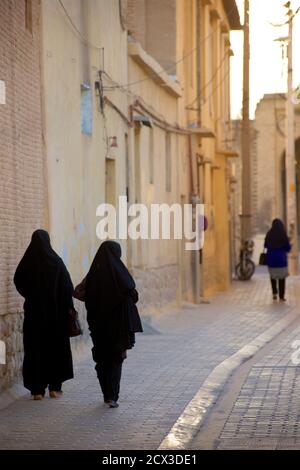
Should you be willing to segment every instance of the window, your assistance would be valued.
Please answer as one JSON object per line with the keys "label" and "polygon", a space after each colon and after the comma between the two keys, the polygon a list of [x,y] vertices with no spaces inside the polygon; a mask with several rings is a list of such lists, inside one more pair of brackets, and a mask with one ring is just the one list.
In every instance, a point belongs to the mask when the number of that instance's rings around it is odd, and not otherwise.
{"label": "window", "polygon": [[166,185],[166,191],[169,192],[171,191],[171,181],[172,177],[171,170],[172,170],[171,165],[171,134],[168,132],[166,132],[165,137],[165,168],[166,176],[165,174],[166,180],[165,179]]}
{"label": "window", "polygon": [[93,121],[93,115],[92,96],[92,92],[91,87],[87,84],[81,84],[81,129],[82,133],[88,135],[92,135]]}
{"label": "window", "polygon": [[32,0],[25,0],[25,25],[26,29],[32,33]]}

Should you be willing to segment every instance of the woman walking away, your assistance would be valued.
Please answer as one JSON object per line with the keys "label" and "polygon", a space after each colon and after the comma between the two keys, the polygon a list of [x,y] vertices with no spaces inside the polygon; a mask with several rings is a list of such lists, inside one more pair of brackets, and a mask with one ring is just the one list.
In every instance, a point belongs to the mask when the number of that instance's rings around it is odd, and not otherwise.
{"label": "woman walking away", "polygon": [[38,230],[33,233],[31,242],[17,268],[14,278],[14,282],[19,293],[25,298],[24,309],[24,324],[23,329],[24,351],[23,374],[24,386],[29,389],[35,400],[40,400],[44,397],[46,388],[49,388],[50,397],[57,398],[62,394],[62,382],[73,378],[73,369],[72,358],[68,333],[68,319],[69,309],[73,307],[73,285],[69,274],[62,260],[51,247],[49,235],[45,230]]}
{"label": "woman walking away", "polygon": [[278,291],[280,301],[285,301],[285,281],[288,274],[288,260],[287,253],[291,250],[291,246],[283,223],[280,219],[273,219],[272,227],[269,231],[266,236],[264,245],[267,250],[266,258],[271,280],[273,299],[277,300]]}
{"label": "woman walking away", "polygon": [[92,355],[96,365],[95,367],[104,398],[104,402],[112,408],[117,408],[119,395],[122,364],[126,356],[126,351],[134,346],[135,340],[135,333],[143,331],[138,311],[135,304],[138,300],[138,294],[135,288],[135,282],[127,269],[121,260],[121,247],[117,242],[105,241],[101,245],[94,259],[85,281],[85,303],[87,310],[87,319],[93,343]]}

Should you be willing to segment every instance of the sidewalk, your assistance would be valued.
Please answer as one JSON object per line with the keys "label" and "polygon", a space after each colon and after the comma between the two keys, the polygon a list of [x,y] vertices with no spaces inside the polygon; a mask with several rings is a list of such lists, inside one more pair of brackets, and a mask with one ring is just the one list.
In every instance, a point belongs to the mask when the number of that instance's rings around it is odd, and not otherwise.
{"label": "sidewalk", "polygon": [[[0,412],[0,449],[157,449],[162,441],[186,406],[196,393],[212,370],[222,361],[233,354],[289,313],[297,304],[298,278],[289,278],[287,295],[289,300],[288,304],[272,303],[268,277],[259,273],[251,282],[244,283],[235,281],[228,292],[215,296],[208,305],[190,306],[181,311],[161,315],[154,319],[148,334],[137,335],[137,342],[124,364],[121,386],[120,407],[115,410],[107,409],[102,402],[102,398],[90,354],[85,360],[76,365],[75,379],[65,384],[63,397],[58,400],[46,399],[40,402],[33,402],[27,395]],[[264,365],[254,370],[258,380],[265,375]],[[225,442],[230,437],[225,430],[219,446],[226,446]],[[297,394],[297,376],[293,376]],[[280,380],[285,380],[281,374]]]}
{"label": "sidewalk", "polygon": [[[297,327],[285,335],[280,341],[276,342],[272,348],[271,352],[255,363],[251,368],[239,391],[237,398],[233,400],[230,407],[222,429],[215,441],[209,448],[226,450],[231,449],[239,449],[300,450],[300,330],[299,321]],[[299,361],[298,365],[292,362],[292,354],[296,351],[292,346],[296,340],[298,353],[294,357]],[[196,438],[191,448],[198,448]]]}

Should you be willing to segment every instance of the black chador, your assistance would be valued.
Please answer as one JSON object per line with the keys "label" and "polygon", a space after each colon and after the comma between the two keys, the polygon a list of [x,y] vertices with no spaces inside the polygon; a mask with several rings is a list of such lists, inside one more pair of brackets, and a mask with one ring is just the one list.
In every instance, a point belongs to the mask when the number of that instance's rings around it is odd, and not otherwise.
{"label": "black chador", "polygon": [[105,241],[100,247],[94,259],[85,281],[85,302],[87,310],[87,318],[94,347],[92,351],[98,377],[104,397],[104,401],[112,407],[116,407],[119,394],[122,364],[127,350],[133,348],[135,341],[135,333],[143,331],[138,311],[135,304],[138,300],[138,294],[135,288],[135,282],[126,267],[121,260],[121,247],[117,242]]}
{"label": "black chador", "polygon": [[33,233],[31,242],[17,268],[14,278],[14,282],[19,293],[25,298],[24,309],[24,324],[23,328],[24,350],[23,372],[24,386],[29,389],[36,399],[40,399],[44,396],[47,386],[53,397],[60,393],[62,382],[73,378],[73,372],[72,357],[68,332],[68,316],[69,310],[73,305],[73,285],[69,274],[62,260],[51,247],[49,235],[45,230],[38,230]]}

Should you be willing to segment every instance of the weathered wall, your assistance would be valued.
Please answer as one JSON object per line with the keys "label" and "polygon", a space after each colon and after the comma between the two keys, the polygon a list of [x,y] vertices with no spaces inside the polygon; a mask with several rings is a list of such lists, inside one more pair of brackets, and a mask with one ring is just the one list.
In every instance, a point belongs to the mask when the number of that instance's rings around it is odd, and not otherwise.
{"label": "weathered wall", "polygon": [[[285,190],[283,169],[285,164],[284,162],[285,142],[286,120],[286,107],[285,95],[279,94],[266,94],[257,105],[254,123],[257,150],[253,168],[253,180],[252,184],[253,200],[253,232],[257,240],[257,244],[261,244],[264,236],[270,227],[272,220],[276,217],[285,219]],[[299,139],[300,135],[300,105],[295,106],[295,140]],[[297,169],[299,165],[299,157],[296,156]]]}
{"label": "weathered wall", "polygon": [[[285,118],[285,99],[284,95],[274,94],[266,94],[257,106],[254,123],[257,137],[257,161],[255,166],[256,172],[255,182],[256,186],[255,190],[258,194],[257,203],[254,209],[256,222],[255,229],[255,233],[265,233],[268,229],[273,217],[279,217],[284,218],[284,197],[283,175],[282,171],[284,166],[285,132],[286,121]],[[300,134],[300,121],[299,106],[295,108],[295,139],[299,138]]]}
{"label": "weathered wall", "polygon": [[46,225],[46,187],[44,175],[45,167],[43,147],[41,97],[40,54],[39,50],[40,36],[39,23],[40,9],[38,0],[32,2],[32,32],[25,27],[25,1],[0,0],[0,79],[4,81],[6,86],[6,104],[0,105],[0,252],[1,259],[0,268],[0,339],[6,341],[7,355],[7,366],[0,365],[0,389],[11,384],[12,380],[19,372],[22,361],[22,299],[17,293],[13,284],[14,271],[29,242],[33,230]]}
{"label": "weathered wall", "polygon": [[[285,130],[286,122],[285,99],[284,95],[276,94],[266,94],[258,104],[255,115],[255,127],[257,134],[257,162],[256,166],[257,170],[257,188],[258,200],[255,209],[257,220],[257,226],[256,231],[263,234],[268,228],[272,219],[277,216],[284,218],[282,174],[283,157],[285,146]],[[300,135],[300,123],[299,106],[295,108],[295,138],[297,139]]]}
{"label": "weathered wall", "polygon": [[[50,230],[54,247],[63,258],[69,269],[75,284],[86,274],[93,256],[100,243],[96,236],[96,207],[106,201],[106,157],[110,156],[115,162],[115,187],[114,202],[117,203],[117,196],[126,194],[126,180],[125,135],[128,127],[117,112],[105,105],[104,116],[100,110],[100,101],[95,91],[95,82],[99,80],[98,70],[103,69],[114,80],[122,84],[127,83],[127,36],[120,23],[119,0],[64,0],[64,6],[81,35],[76,33],[58,3],[51,0],[42,0],[43,22],[43,70],[45,97],[46,135],[49,182]],[[84,83],[90,87],[92,96],[92,129],[90,135],[83,133],[81,127],[81,85]],[[117,90],[108,94],[110,99],[127,115],[127,95]],[[107,145],[107,139],[116,135],[118,147],[112,152]],[[103,84],[107,86],[113,85],[107,75],[103,75]],[[124,244],[124,255],[126,260],[126,248]],[[104,55],[100,48],[104,47]]]}
{"label": "weathered wall", "polygon": [[[229,203],[230,199],[229,178],[229,168],[227,158],[227,153],[232,147],[229,141],[230,129],[230,119],[229,64],[231,51],[229,37],[230,27],[222,1],[218,0],[209,2],[197,2],[193,0],[177,1],[177,75],[184,91],[180,104],[180,117],[182,124],[191,129],[196,128],[191,150],[193,173],[193,191],[205,205],[205,211],[208,221],[208,229],[205,235],[205,242],[202,255],[201,278],[201,288],[203,296],[207,296],[219,290],[227,289],[230,282],[230,248],[231,244]],[[211,132],[211,136],[201,137],[201,132],[197,133],[198,127],[204,127]],[[200,47],[200,58],[197,58],[196,47]],[[197,113],[200,101],[200,115]],[[200,4],[200,10],[197,16],[197,9]],[[197,26],[197,17],[200,18]],[[222,252],[221,256],[215,255]],[[200,34],[198,38],[198,29]]]}
{"label": "weathered wall", "polygon": [[[262,248],[265,235],[275,217],[285,219],[285,190],[283,169],[284,163],[286,113],[285,109],[286,103],[284,94],[265,94],[256,107],[255,118],[251,123],[251,170],[252,234],[255,242],[254,260],[257,264]],[[241,204],[241,166],[237,166],[237,173],[235,223],[238,228],[239,220],[238,215],[240,211],[238,208]],[[233,136],[236,145],[240,150],[241,144],[241,121],[235,121]],[[295,106],[295,139],[300,138],[300,106]],[[296,154],[297,169],[299,165]]]}
{"label": "weathered wall", "polygon": [[[145,204],[150,212],[150,205],[166,203],[170,206],[175,203],[180,203],[180,178],[184,179],[187,169],[181,165],[184,159],[184,148],[181,143],[186,141],[186,136],[181,136],[172,130],[168,131],[170,146],[170,167],[168,171],[166,163],[167,153],[167,129],[162,123],[158,124],[155,117],[151,117],[151,113],[170,125],[178,124],[177,107],[177,97],[168,91],[166,87],[156,83],[155,79],[145,80],[149,74],[135,55],[129,55],[129,83],[141,81],[132,88],[147,110],[134,110],[134,115],[144,114],[152,119],[152,128],[138,123],[130,132],[132,140],[131,156],[132,176],[130,187],[130,201]],[[179,274],[182,262],[180,250],[182,241],[178,240],[142,240],[132,244],[131,264],[140,292],[141,310],[144,314],[161,312],[167,306],[174,305],[180,301],[182,295]],[[169,172],[170,187],[167,188],[166,181]],[[150,163],[151,158],[153,163],[153,172]],[[166,78],[167,82],[173,83],[170,79]]]}
{"label": "weathered wall", "polygon": [[139,42],[145,50],[146,44],[146,0],[128,0],[128,18],[127,16],[128,24],[128,29],[130,33],[134,36],[135,40]]}
{"label": "weathered wall", "polygon": [[145,268],[143,269],[133,268],[132,273],[136,282],[137,288],[140,294],[139,310],[144,315],[161,314],[165,309],[178,304],[177,299],[179,286],[178,282],[179,276],[179,271],[178,260],[175,261],[177,262],[172,265],[168,266],[161,265],[156,268]]}

